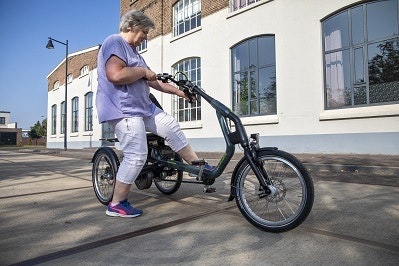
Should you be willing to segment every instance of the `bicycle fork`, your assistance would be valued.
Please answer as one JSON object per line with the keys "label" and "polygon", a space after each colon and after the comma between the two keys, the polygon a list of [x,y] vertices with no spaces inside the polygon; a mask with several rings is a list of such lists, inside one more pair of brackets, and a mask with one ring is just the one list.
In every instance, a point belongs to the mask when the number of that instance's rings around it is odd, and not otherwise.
{"label": "bicycle fork", "polygon": [[262,164],[258,159],[256,149],[253,147],[251,147],[251,151],[247,150],[249,149],[244,149],[244,154],[247,160],[247,161],[258,180],[261,187],[262,188],[264,189],[266,193],[270,193],[274,194],[276,191],[275,187],[271,184],[270,180],[267,173]]}

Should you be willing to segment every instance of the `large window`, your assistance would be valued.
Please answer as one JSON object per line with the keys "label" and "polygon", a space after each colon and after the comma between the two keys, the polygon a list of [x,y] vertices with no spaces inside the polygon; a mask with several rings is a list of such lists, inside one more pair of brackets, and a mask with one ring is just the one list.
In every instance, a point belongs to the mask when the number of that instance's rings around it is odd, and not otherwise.
{"label": "large window", "polygon": [[54,135],[56,134],[57,116],[57,105],[53,104],[55,105],[52,105],[51,110],[51,134]]}
{"label": "large window", "polygon": [[74,97],[73,99],[72,97],[72,117],[71,132],[78,132],[79,128],[78,127],[79,107],[79,99],[78,97]]}
{"label": "large window", "polygon": [[173,28],[174,36],[177,36],[189,31],[200,26],[201,26],[201,0],[180,0],[174,5],[173,10]]}
{"label": "large window", "polygon": [[64,100],[61,104],[60,108],[61,110],[61,119],[60,130],[61,134],[64,134],[66,129],[65,129],[66,113],[65,106],[66,108],[65,103],[65,102]]}
{"label": "large window", "polygon": [[276,98],[276,84],[275,49],[275,41],[274,36],[259,36],[240,43],[231,49],[233,67],[232,65],[233,103],[233,110],[237,115],[242,116],[273,115],[277,113]]}
{"label": "large window", "polygon": [[93,94],[94,93],[90,92],[85,95],[85,131],[92,131],[92,120],[93,114],[92,116],[93,110]]}
{"label": "large window", "polygon": [[245,7],[256,2],[262,1],[260,0],[230,0],[231,11],[234,11]]}
{"label": "large window", "polygon": [[[174,96],[173,99],[173,115],[179,122],[188,121],[192,121],[201,120],[201,97],[197,96],[197,101],[191,104],[185,99],[180,97]],[[189,80],[193,81],[196,85],[201,86],[201,62],[200,58],[192,58],[181,61],[173,66],[173,73],[182,72],[186,74]]]}
{"label": "large window", "polygon": [[325,109],[331,109],[395,103],[399,102],[399,65],[398,0],[386,0],[366,3],[349,8],[323,21],[324,68],[325,74]]}

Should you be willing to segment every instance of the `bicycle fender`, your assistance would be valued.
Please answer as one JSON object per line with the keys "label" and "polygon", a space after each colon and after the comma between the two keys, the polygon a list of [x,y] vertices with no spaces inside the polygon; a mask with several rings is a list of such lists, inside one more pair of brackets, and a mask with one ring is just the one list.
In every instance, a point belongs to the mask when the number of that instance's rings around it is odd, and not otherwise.
{"label": "bicycle fender", "polygon": [[119,159],[117,155],[113,149],[109,147],[101,147],[97,149],[92,158],[91,163],[93,163],[95,158],[96,158],[97,154],[101,151],[103,151],[111,157],[111,156],[114,157],[117,164],[117,166],[118,168],[120,164]]}
{"label": "bicycle fender", "polygon": [[[230,194],[228,201],[233,201],[231,200],[235,199],[235,187],[234,185],[237,178],[237,175],[238,171],[242,165],[246,160],[246,156],[242,157],[235,167],[231,177]],[[264,147],[262,148],[255,149],[258,156],[262,151],[272,150],[276,150],[279,148],[275,147]]]}

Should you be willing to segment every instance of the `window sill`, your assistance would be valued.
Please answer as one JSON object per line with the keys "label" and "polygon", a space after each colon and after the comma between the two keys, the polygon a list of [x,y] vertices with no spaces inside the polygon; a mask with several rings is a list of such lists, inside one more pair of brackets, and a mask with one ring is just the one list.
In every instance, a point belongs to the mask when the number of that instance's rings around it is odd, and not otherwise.
{"label": "window sill", "polygon": [[319,121],[337,120],[350,119],[365,118],[378,117],[399,116],[399,104],[392,104],[394,105],[373,106],[354,108],[341,109],[333,110],[326,110],[322,112],[319,116]]}
{"label": "window sill", "polygon": [[81,135],[86,136],[93,136],[93,132],[91,131],[86,131]]}
{"label": "window sill", "polygon": [[267,115],[263,116],[247,117],[242,117],[240,118],[244,126],[245,125],[254,125],[271,124],[275,124],[279,123],[279,119],[277,115]]}
{"label": "window sill", "polygon": [[261,5],[274,1],[275,0],[264,0],[266,1],[261,1],[254,3],[251,4],[246,6],[247,7],[240,8],[234,11],[232,11],[230,10],[231,13],[227,16],[227,20],[228,19],[235,16],[245,12],[249,10],[253,9]]}
{"label": "window sill", "polygon": [[202,128],[203,126],[202,122],[200,121],[189,121],[185,122],[179,122],[181,129],[195,129]]}
{"label": "window sill", "polygon": [[79,133],[77,132],[73,132],[75,133],[70,133],[69,137],[78,137],[79,135]]}
{"label": "window sill", "polygon": [[136,51],[140,54],[146,53],[148,49],[149,48],[145,48],[145,49],[138,51]]}
{"label": "window sill", "polygon": [[171,43],[175,41],[185,37],[194,33],[201,30],[203,28],[200,26],[187,32],[181,34],[177,36],[172,37],[172,39],[170,41]]}

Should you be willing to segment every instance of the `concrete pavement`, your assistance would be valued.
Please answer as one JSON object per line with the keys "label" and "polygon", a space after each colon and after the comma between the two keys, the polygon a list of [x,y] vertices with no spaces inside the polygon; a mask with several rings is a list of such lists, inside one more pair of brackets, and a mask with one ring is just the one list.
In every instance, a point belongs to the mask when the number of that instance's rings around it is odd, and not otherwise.
{"label": "concrete pavement", "polygon": [[[230,176],[227,171],[215,183],[218,192],[211,194],[202,194],[202,186],[185,184],[173,196],[163,196],[154,187],[141,191],[133,189],[129,199],[134,205],[144,210],[144,215],[134,219],[111,218],[105,216],[105,207],[96,200],[91,184],[91,165],[89,161],[91,152],[72,151],[47,154],[43,151],[26,151],[0,150],[0,235],[0,265],[18,264],[25,265],[69,265],[73,264],[86,265],[155,265],[322,265],[399,265],[399,191],[397,170],[399,166],[394,156],[363,165],[354,162],[359,156],[352,158],[342,156],[327,160],[320,155],[298,155],[307,165],[314,179],[316,196],[313,209],[309,217],[300,227],[282,234],[272,234],[261,231],[249,224],[239,212],[234,202],[227,202]],[[361,182],[367,175],[376,179],[371,182]],[[338,164],[339,159],[352,164]],[[340,180],[351,175],[350,180]],[[353,168],[340,167],[348,165]]]}

